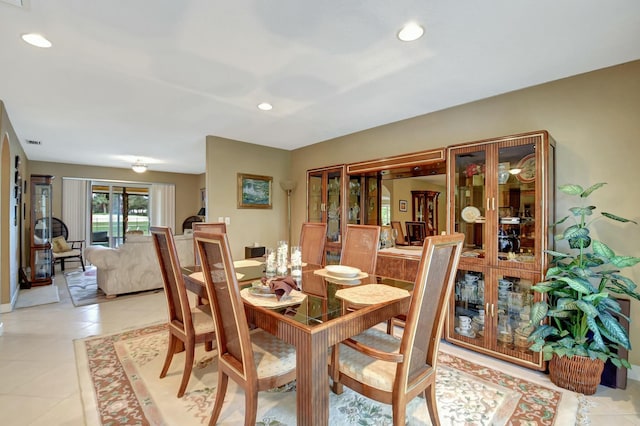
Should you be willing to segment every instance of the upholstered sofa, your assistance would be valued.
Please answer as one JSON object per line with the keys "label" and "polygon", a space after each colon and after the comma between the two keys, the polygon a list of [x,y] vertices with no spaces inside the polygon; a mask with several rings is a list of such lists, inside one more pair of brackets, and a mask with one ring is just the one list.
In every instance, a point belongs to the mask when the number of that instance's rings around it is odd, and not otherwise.
{"label": "upholstered sofa", "polygon": [[[88,262],[96,266],[97,270],[97,285],[108,297],[115,297],[116,295],[153,289],[163,288],[162,276],[151,236],[133,235],[128,235],[126,242],[117,248],[111,248],[100,246],[90,246],[85,249],[85,257]],[[194,256],[193,235],[178,235],[174,237],[179,260],[182,265],[194,265]]]}

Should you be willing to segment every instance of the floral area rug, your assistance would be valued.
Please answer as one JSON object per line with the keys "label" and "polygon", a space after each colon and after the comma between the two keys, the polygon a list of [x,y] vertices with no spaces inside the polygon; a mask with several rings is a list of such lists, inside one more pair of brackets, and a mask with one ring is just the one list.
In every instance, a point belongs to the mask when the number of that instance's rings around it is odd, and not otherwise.
{"label": "floral area rug", "polygon": [[95,266],[86,266],[85,271],[81,268],[63,273],[66,281],[67,287],[73,303],[76,307],[122,299],[152,292],[163,291],[160,289],[150,290],[146,291],[119,295],[115,297],[108,298],[104,292],[98,288],[97,281],[97,270]]}
{"label": "floral area rug", "polygon": [[[76,358],[87,425],[208,425],[215,396],[217,377],[215,351],[205,352],[202,344],[196,350],[196,362],[184,397],[179,399],[176,394],[182,374],[183,354],[175,355],[167,377],[159,380],[159,373],[165,356],[168,339],[167,325],[161,324],[105,336],[94,337],[76,341]],[[436,393],[442,425],[562,425],[575,423],[578,405],[575,396],[568,398],[560,388],[547,387],[465,359],[447,352],[440,351]],[[345,387],[343,395],[336,395],[327,390],[330,396],[330,425],[392,425],[391,407],[363,397]],[[296,424],[295,383],[273,391],[259,393],[257,425],[281,426]],[[219,424],[234,425],[242,423],[244,411],[244,392],[230,380]],[[430,425],[424,398],[414,398],[407,407],[409,425]]]}

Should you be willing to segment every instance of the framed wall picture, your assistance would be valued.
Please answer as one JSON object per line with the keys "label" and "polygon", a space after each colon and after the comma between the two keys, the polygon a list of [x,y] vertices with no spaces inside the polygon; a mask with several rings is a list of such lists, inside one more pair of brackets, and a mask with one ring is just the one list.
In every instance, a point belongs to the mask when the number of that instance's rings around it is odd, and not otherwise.
{"label": "framed wall picture", "polygon": [[399,200],[399,211],[402,212],[407,212],[408,210],[408,201],[406,200]]}
{"label": "framed wall picture", "polygon": [[238,173],[237,177],[238,203],[238,208],[272,209],[272,182],[273,178],[270,176],[264,176],[248,174]]}

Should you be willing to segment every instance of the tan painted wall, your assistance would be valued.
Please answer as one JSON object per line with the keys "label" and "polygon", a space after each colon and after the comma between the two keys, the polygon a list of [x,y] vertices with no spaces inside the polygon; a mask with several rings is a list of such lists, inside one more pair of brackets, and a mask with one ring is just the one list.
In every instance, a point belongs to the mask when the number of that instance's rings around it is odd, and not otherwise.
{"label": "tan painted wall", "polygon": [[[0,218],[1,222],[0,227],[0,312],[10,311],[12,302],[18,294],[18,274],[21,249],[20,242],[23,238],[23,227],[14,225],[16,200],[14,196],[15,174],[14,159],[17,154],[22,159],[19,168],[20,176],[25,177],[25,155],[13,128],[3,102],[0,100],[0,143],[7,144],[2,147],[2,171],[0,175],[2,193],[0,197]],[[22,252],[24,259],[24,246]]]}
{"label": "tan painted wall", "polygon": [[172,183],[176,185],[176,223],[174,228],[176,234],[182,234],[182,223],[184,219],[197,213],[200,206],[201,175],[147,171],[141,174],[136,173],[129,169],[88,166],[81,165],[47,162],[29,161],[27,179],[32,174],[47,174],[55,176],[53,183],[53,198],[52,207],[54,216],[61,217],[62,195],[62,177],[83,178],[102,180],[113,180],[133,182],[166,183]]}
{"label": "tan painted wall", "polygon": [[[306,169],[328,165],[354,162],[446,146],[452,144],[542,129],[547,129],[557,142],[556,159],[557,184],[574,183],[588,185],[602,181],[608,182],[609,186],[594,195],[593,203],[617,214],[640,222],[638,203],[640,196],[640,179],[636,178],[640,153],[640,60],[629,63],[513,92],[379,127],[292,151],[292,177],[304,183]],[[617,253],[640,257],[640,226],[609,224],[602,221],[596,228],[598,232],[608,232],[606,239]],[[298,189],[293,198],[293,227],[298,229],[305,218],[305,192]],[[640,303],[632,302],[631,342],[633,347],[640,348]],[[635,267],[629,275],[636,283],[640,283],[640,267]],[[640,349],[630,353],[631,363],[640,365]],[[558,215],[566,211],[567,203],[558,198]]]}
{"label": "tan painted wall", "polygon": [[[278,240],[287,239],[287,201],[286,192],[280,188],[280,182],[288,178],[290,165],[290,152],[208,135],[207,139],[207,182],[208,198],[207,215],[208,221],[217,221],[219,216],[229,217],[231,221],[227,229],[233,257],[237,259],[244,259],[244,247],[256,242],[267,247],[274,247]],[[237,173],[273,176],[272,195],[272,209],[238,209],[237,204]],[[306,185],[305,179],[298,180],[298,185],[294,193],[304,193]],[[300,227],[293,227],[293,241],[297,241]]]}

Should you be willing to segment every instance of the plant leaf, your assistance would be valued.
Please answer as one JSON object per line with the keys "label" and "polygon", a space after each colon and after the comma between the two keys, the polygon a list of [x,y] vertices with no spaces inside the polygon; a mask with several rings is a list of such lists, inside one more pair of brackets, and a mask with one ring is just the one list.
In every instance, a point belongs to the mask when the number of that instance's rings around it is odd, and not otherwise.
{"label": "plant leaf", "polygon": [[583,300],[576,300],[575,302],[574,300],[574,305],[579,309],[586,314],[588,318],[594,318],[599,315],[599,311],[598,310],[595,306],[590,303]]}
{"label": "plant leaf", "polygon": [[583,191],[580,195],[582,198],[586,198],[587,197],[596,190],[606,185],[606,182],[600,182],[595,184]]}
{"label": "plant leaf", "polygon": [[604,342],[600,333],[600,330],[594,318],[592,317],[587,317],[587,325],[592,334],[591,338],[592,342],[590,345],[591,349],[606,351],[608,350]]}
{"label": "plant leaf", "polygon": [[621,345],[626,349],[630,349],[630,342],[626,331],[620,324],[618,320],[608,313],[604,312],[605,313],[601,313],[600,318],[604,327],[607,331],[609,339]]}
{"label": "plant leaf", "polygon": [[633,223],[637,225],[637,222],[633,220],[626,219],[608,212],[602,212],[601,214],[606,217],[610,219],[625,223],[629,222]]}
{"label": "plant leaf", "polygon": [[599,241],[594,240],[592,248],[594,253],[599,256],[609,259],[615,256],[615,252],[611,249],[605,244]]}
{"label": "plant leaf", "polygon": [[571,195],[578,195],[583,193],[583,189],[580,185],[572,184],[568,184],[564,185],[561,185],[557,188],[562,192]]}
{"label": "plant leaf", "polygon": [[548,305],[546,301],[535,302],[531,307],[530,314],[530,319],[532,324],[537,324],[545,318],[548,310]]}
{"label": "plant leaf", "polygon": [[575,216],[581,216],[583,215],[588,216],[592,215],[593,211],[597,208],[594,206],[588,206],[584,207],[572,207],[569,209],[573,214]]}
{"label": "plant leaf", "polygon": [[574,290],[582,294],[591,294],[595,292],[589,281],[583,279],[566,277],[559,277],[556,281],[561,281],[567,284]]}
{"label": "plant leaf", "polygon": [[609,260],[615,266],[619,268],[623,268],[633,266],[639,263],[640,263],[640,258],[628,256],[615,256]]}

